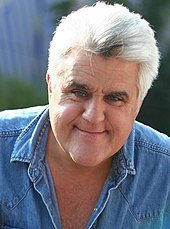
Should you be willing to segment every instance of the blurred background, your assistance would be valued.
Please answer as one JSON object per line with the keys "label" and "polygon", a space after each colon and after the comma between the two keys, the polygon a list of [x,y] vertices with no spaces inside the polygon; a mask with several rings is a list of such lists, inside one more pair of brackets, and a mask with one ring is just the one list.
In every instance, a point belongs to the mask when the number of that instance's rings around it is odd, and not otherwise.
{"label": "blurred background", "polygon": [[[95,0],[20,0],[0,0],[0,110],[19,108],[47,104],[47,89],[45,80],[45,76],[47,68],[47,62],[49,43],[52,37],[52,34],[57,24],[62,17],[84,5],[91,5],[95,3]],[[160,50],[162,55],[161,66],[159,73],[159,78],[154,82],[154,86],[149,92],[144,102],[143,106],[137,119],[142,122],[151,126],[160,131],[170,135],[170,0],[124,0],[108,1],[110,3],[120,3],[128,6],[130,10],[141,13],[145,19],[149,21],[156,33],[156,37],[158,41]]]}

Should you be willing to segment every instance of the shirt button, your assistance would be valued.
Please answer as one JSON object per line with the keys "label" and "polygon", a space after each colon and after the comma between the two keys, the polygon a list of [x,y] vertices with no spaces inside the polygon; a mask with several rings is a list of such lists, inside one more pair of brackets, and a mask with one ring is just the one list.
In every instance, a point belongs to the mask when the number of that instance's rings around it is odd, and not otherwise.
{"label": "shirt button", "polygon": [[33,171],[34,173],[34,177],[38,177],[39,175],[39,170],[35,168]]}
{"label": "shirt button", "polygon": [[99,209],[96,208],[94,208],[94,212],[95,212]]}

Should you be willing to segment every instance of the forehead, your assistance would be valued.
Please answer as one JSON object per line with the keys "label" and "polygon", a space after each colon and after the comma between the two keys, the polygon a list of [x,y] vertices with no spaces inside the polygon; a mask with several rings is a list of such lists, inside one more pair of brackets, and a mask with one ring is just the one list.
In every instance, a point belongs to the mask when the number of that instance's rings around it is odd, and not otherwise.
{"label": "forehead", "polygon": [[120,85],[122,84],[126,85],[136,86],[138,71],[138,64],[135,62],[133,62],[114,57],[110,57],[108,58],[100,56],[87,52],[84,51],[77,54],[72,54],[65,59],[64,64],[64,81],[66,82],[74,80],[84,83],[98,84],[110,86]]}

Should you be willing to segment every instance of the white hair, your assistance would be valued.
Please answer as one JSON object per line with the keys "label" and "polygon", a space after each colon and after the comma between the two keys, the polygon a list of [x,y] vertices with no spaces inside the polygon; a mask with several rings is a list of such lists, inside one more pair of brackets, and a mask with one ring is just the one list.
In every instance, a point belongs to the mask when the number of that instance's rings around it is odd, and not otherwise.
{"label": "white hair", "polygon": [[160,56],[156,41],[154,37],[154,32],[148,22],[142,18],[139,14],[130,12],[125,6],[117,4],[111,5],[101,2],[97,2],[94,6],[84,7],[70,14],[61,20],[59,26],[57,27],[50,45],[49,52],[48,72],[52,75],[56,75],[63,58],[73,50],[85,50],[104,57],[110,57],[114,56],[139,63],[139,73],[137,78],[139,91],[141,97],[144,98],[152,84],[153,81],[157,78],[159,65],[159,60]]}

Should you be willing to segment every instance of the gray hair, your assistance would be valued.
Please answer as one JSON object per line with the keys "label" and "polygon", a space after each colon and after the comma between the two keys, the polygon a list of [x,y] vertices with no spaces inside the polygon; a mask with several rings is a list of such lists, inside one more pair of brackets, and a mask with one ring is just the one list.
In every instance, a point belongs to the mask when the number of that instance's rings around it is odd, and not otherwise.
{"label": "gray hair", "polygon": [[159,65],[159,60],[160,56],[156,41],[154,37],[154,32],[148,22],[142,18],[139,14],[130,12],[125,6],[117,4],[111,5],[99,1],[96,5],[88,7],[84,7],[70,14],[61,20],[59,26],[57,27],[50,45],[49,52],[48,72],[52,75],[57,75],[58,68],[63,58],[73,50],[85,50],[104,57],[110,57],[114,56],[131,61],[136,61],[139,65],[139,72],[137,80],[140,95],[142,99],[144,98],[152,84],[153,81],[157,78]]}

